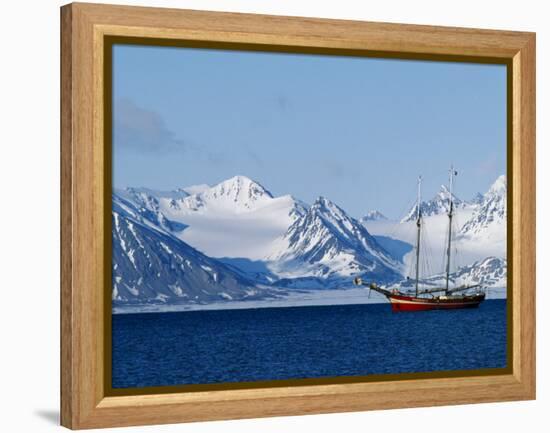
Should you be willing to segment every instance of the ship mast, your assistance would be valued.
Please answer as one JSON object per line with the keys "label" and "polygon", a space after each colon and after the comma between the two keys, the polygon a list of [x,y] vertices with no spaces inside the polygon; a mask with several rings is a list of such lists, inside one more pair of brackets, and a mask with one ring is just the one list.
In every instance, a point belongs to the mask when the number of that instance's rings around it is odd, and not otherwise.
{"label": "ship mast", "polygon": [[447,257],[446,266],[446,280],[445,293],[448,294],[449,290],[450,262],[451,262],[451,246],[452,230],[453,206],[453,194],[452,196],[453,178],[457,174],[452,165],[449,171],[449,208],[448,215],[449,219],[448,234]]}
{"label": "ship mast", "polygon": [[420,175],[418,178],[417,203],[417,218],[416,222],[417,228],[416,254],[416,273],[415,292],[415,296],[418,297],[419,292],[418,288],[419,284],[419,269],[420,247],[421,225],[421,212],[420,208],[421,198],[421,186],[422,178]]}

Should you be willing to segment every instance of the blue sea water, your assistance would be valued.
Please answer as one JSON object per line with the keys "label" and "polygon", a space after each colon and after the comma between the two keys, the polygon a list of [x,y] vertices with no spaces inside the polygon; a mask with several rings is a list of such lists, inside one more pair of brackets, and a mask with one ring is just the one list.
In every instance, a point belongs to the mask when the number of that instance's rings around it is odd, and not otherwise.
{"label": "blue sea water", "polygon": [[112,387],[118,388],[256,381],[415,372],[425,372],[506,367],[506,300],[487,300],[477,309],[404,313],[392,313],[389,304],[350,305],[178,312],[112,315]]}

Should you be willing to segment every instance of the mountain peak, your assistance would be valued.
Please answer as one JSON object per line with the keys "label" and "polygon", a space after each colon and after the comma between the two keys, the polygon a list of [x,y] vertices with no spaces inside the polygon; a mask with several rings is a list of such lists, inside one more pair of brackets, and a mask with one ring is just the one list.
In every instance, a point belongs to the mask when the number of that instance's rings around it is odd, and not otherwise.
{"label": "mountain peak", "polygon": [[[438,192],[431,201],[439,200],[442,201],[448,201],[450,192],[448,187],[446,185],[442,184]],[[462,199],[461,201],[453,192],[452,196],[454,204],[458,204],[462,203]]]}
{"label": "mountain peak", "polygon": [[213,206],[220,209],[222,208],[234,212],[249,211],[267,203],[273,199],[272,194],[257,182],[245,176],[239,175],[223,181],[201,192],[191,196],[186,201],[186,206],[195,211],[209,206]]}
{"label": "mountain peak", "polygon": [[312,206],[313,207],[332,207],[336,205],[331,201],[323,196],[319,196],[315,201]]}
{"label": "mountain peak", "polygon": [[243,175],[236,175],[232,177],[225,180],[219,183],[234,184],[240,184],[244,185],[257,184],[259,185],[259,183],[248,177]]}
{"label": "mountain peak", "polygon": [[370,210],[359,220],[362,222],[387,220],[388,218],[378,210]]}
{"label": "mountain peak", "polygon": [[482,200],[470,218],[461,229],[461,234],[467,236],[481,236],[485,233],[488,237],[491,231],[505,231],[506,223],[506,194],[507,190],[506,181],[506,177],[503,175],[498,177],[485,194]]}
{"label": "mountain peak", "polygon": [[274,242],[273,252],[266,257],[275,273],[284,278],[302,277],[314,277],[328,280],[336,278],[342,285],[342,279],[350,281],[349,276],[360,274],[372,276],[385,281],[396,278],[398,265],[370,234],[367,229],[329,199],[319,196],[308,211],[291,225],[283,236]]}
{"label": "mountain peak", "polygon": [[256,183],[255,181],[248,177],[243,175],[236,175],[232,177],[221,182],[224,183],[240,183],[245,184]]}
{"label": "mountain peak", "polygon": [[[429,216],[436,215],[448,212],[449,189],[446,185],[441,185],[439,190],[433,198],[428,201],[424,201],[420,203],[421,212],[424,217]],[[417,204],[415,203],[401,222],[416,221],[417,209]],[[453,193],[452,196],[453,203],[455,208],[464,207],[466,204]]]}
{"label": "mountain peak", "polygon": [[479,192],[477,192],[470,201],[471,204],[478,205],[482,203],[484,199],[484,195]]}
{"label": "mountain peak", "polygon": [[491,186],[486,194],[491,195],[505,195],[507,190],[507,185],[506,176],[501,174]]}
{"label": "mountain peak", "polygon": [[215,185],[212,189],[218,189],[223,193],[246,194],[250,196],[254,195],[259,196],[268,196],[269,198],[273,198],[272,194],[258,182],[242,175],[236,175]]}
{"label": "mountain peak", "polygon": [[319,196],[310,208],[309,212],[315,215],[317,215],[325,219],[337,220],[340,221],[349,220],[350,218],[343,209],[330,200],[323,196]]}

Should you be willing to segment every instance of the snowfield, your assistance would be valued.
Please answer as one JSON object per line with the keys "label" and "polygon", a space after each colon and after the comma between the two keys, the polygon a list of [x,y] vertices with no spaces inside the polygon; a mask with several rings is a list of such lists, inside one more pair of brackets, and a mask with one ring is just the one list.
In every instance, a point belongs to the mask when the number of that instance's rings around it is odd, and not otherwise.
{"label": "snowfield", "polygon": [[270,253],[270,243],[283,234],[289,226],[304,210],[304,206],[290,196],[284,196],[264,201],[252,209],[238,212],[222,207],[209,208],[194,212],[181,212],[166,210],[166,217],[187,224],[189,228],[181,232],[178,237],[208,255],[214,257],[245,257],[252,260],[261,259]]}
{"label": "snowfield", "polygon": [[[207,255],[214,257],[245,257],[249,259],[261,259],[270,253],[269,244],[284,233],[293,222],[306,211],[306,205],[289,195],[274,198],[270,192],[256,182],[243,176],[236,176],[212,187],[203,185],[184,188],[178,191],[197,191],[193,194],[175,194],[167,192],[133,195],[133,202],[155,214],[158,219],[165,219],[182,224],[184,229],[173,234],[180,239]],[[114,193],[128,197],[128,192],[123,190]],[[133,189],[142,192],[145,189]]]}

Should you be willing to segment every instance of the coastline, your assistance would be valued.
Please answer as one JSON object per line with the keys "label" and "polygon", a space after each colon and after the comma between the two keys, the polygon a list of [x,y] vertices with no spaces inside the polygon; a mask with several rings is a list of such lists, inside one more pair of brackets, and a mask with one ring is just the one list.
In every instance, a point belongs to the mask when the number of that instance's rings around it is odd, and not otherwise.
{"label": "coastline", "polygon": [[[385,297],[373,291],[369,294],[367,289],[361,288],[352,288],[343,290],[313,290],[296,292],[280,298],[260,300],[226,301],[214,302],[206,304],[145,304],[119,305],[112,308],[112,314],[133,314],[178,312],[193,311],[247,309],[274,308],[317,306],[371,304],[388,303]],[[506,299],[506,287],[498,287],[487,290],[487,300],[496,299]]]}

